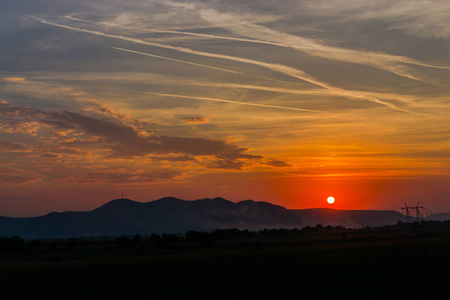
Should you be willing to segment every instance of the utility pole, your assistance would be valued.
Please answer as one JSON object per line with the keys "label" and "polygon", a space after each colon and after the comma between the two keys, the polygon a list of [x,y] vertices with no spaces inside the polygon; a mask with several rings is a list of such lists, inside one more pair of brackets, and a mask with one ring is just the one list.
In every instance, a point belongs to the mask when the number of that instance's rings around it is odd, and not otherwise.
{"label": "utility pole", "polygon": [[419,202],[418,202],[415,208],[416,212],[416,222],[419,222],[423,220],[423,215],[420,211],[420,209],[426,209],[422,206],[419,206]]}
{"label": "utility pole", "polygon": [[419,201],[416,206],[408,206],[405,202],[405,207],[401,207],[401,209],[406,211],[406,223],[412,223],[414,219],[412,215],[411,214],[410,210],[414,210],[415,212],[415,222],[419,222],[423,220],[423,215],[420,210],[425,209],[423,206],[419,206]]}
{"label": "utility pole", "polygon": [[405,202],[405,207],[401,207],[402,211],[404,209],[406,212],[406,223],[411,223],[412,221],[412,217],[409,210],[410,206],[409,208],[408,206]]}

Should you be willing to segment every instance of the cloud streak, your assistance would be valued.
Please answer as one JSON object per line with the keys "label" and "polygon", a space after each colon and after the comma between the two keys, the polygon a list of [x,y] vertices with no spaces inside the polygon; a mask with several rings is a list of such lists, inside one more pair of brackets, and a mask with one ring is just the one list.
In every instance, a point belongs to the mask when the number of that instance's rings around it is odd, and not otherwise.
{"label": "cloud streak", "polygon": [[143,55],[158,58],[165,60],[177,62],[191,65],[206,68],[230,73],[243,75],[247,75],[247,74],[240,72],[222,68],[210,66],[208,65],[190,62],[182,60],[170,58],[162,56],[132,50],[116,47],[110,47],[113,49]]}
{"label": "cloud streak", "polygon": [[310,55],[336,60],[367,65],[391,72],[397,75],[416,80],[421,80],[410,74],[398,64],[406,64],[422,66],[432,68],[450,69],[450,67],[427,64],[407,57],[367,51],[353,50],[342,48],[323,45],[313,40],[294,35],[283,33],[263,26],[250,23],[232,14],[223,14],[211,9],[204,9],[199,12],[201,17],[211,23],[231,31],[242,36],[247,36],[264,41],[267,41],[282,47],[288,47],[306,52]]}
{"label": "cloud streak", "polygon": [[260,66],[289,76],[298,79],[305,81],[326,89],[332,92],[336,95],[343,96],[348,98],[364,100],[380,104],[395,110],[402,112],[423,115],[423,114],[399,108],[393,104],[374,97],[365,95],[364,92],[360,92],[342,89],[331,85],[314,78],[302,71],[291,67],[279,64],[269,63],[243,58],[233,56],[200,51],[189,49],[189,48],[165,45],[157,43],[150,42],[140,39],[105,33],[98,31],[74,27],[56,23],[40,18],[35,18],[39,21],[46,24],[71,30],[87,33],[95,35],[113,38],[131,42],[141,44],[163,48],[185,53],[233,61]]}
{"label": "cloud streak", "polygon": [[[346,90],[336,87],[320,81],[308,75],[302,71],[287,66],[276,64],[271,64],[247,59],[243,59],[247,63],[255,64],[293,77],[299,79],[312,83],[327,90],[330,94],[355,99],[364,100],[383,105],[390,108],[401,112],[410,113],[421,115],[425,115],[426,114],[419,113],[404,109],[402,109],[391,103],[381,100],[376,97],[376,93],[370,93],[369,96],[366,92]],[[254,104],[213,98],[197,97],[197,99],[202,100],[218,101],[223,102],[238,103],[248,105],[267,107],[283,109],[289,109],[306,111],[317,112],[321,111],[318,111],[290,108],[280,106],[259,104]],[[114,47],[112,47],[119,50],[131,52],[137,54],[149,56],[154,56],[151,54]],[[240,61],[240,58],[226,56],[226,59]],[[169,94],[159,94],[162,95],[171,95]],[[189,96],[184,98],[190,98]],[[180,61],[185,63],[185,61]]]}
{"label": "cloud streak", "polygon": [[[37,78],[47,80],[85,80],[90,82],[95,81],[101,81],[110,80],[120,82],[134,82],[145,83],[148,81],[163,81],[165,85],[173,85],[177,86],[184,85],[190,86],[213,87],[223,88],[244,89],[270,92],[283,94],[302,95],[309,95],[326,96],[335,95],[332,91],[325,89],[303,89],[285,88],[274,86],[268,86],[249,84],[205,81],[192,80],[172,78],[169,79],[155,74],[120,72],[117,75],[110,71],[108,74],[88,72],[84,72],[79,74],[75,73],[69,75],[62,73],[55,73],[55,75],[47,74]],[[397,101],[411,106],[416,101],[420,99],[418,96],[381,92],[356,91],[365,95],[380,99]],[[115,87],[101,87],[108,89],[141,93],[145,93],[145,91],[132,90]],[[40,81],[43,84],[62,86],[59,84],[53,83],[44,83]],[[62,85],[68,87],[70,86],[85,87],[84,85],[72,85]],[[133,51],[139,54],[143,52]]]}
{"label": "cloud streak", "polygon": [[172,94],[152,92],[148,92],[138,91],[140,93],[160,96],[167,97],[180,98],[198,100],[203,101],[207,101],[227,103],[241,105],[260,107],[267,108],[286,110],[305,112],[318,113],[323,113],[322,111],[314,110],[289,107],[273,105],[257,103],[242,102],[238,101],[230,100],[215,98],[208,97],[192,96]]}
{"label": "cloud streak", "polygon": [[387,20],[392,23],[391,28],[401,29],[411,35],[430,38],[450,38],[450,29],[448,25],[448,21],[450,16],[450,3],[446,1],[434,0],[422,1],[424,0],[401,0],[395,1],[381,0],[368,2],[364,1],[326,0],[321,2],[313,1],[308,1],[304,3],[303,8],[312,13],[329,16],[338,15],[347,19],[354,20]]}
{"label": "cloud streak", "polygon": [[[284,33],[259,25],[254,24],[247,21],[236,15],[230,14],[224,14],[212,9],[200,9],[199,14],[205,21],[230,31],[241,36],[246,36],[253,37],[253,39],[206,34],[182,31],[145,29],[146,32],[165,33],[201,37],[205,38],[226,40],[269,45],[299,50],[311,55],[329,59],[337,60],[346,62],[363,64],[378,68],[382,70],[388,71],[403,77],[415,80],[422,80],[407,72],[402,66],[394,66],[391,64],[407,64],[440,69],[450,69],[450,66],[444,66],[429,64],[407,57],[382,53],[358,50],[354,50],[329,46],[321,44],[314,40],[294,35]],[[120,25],[108,22],[96,22],[68,16],[64,16],[68,19],[96,24],[103,24],[116,27],[129,28],[137,29],[132,27]],[[183,6],[184,10],[186,7],[198,9],[197,5],[191,6]],[[404,16],[403,12],[398,14]]]}

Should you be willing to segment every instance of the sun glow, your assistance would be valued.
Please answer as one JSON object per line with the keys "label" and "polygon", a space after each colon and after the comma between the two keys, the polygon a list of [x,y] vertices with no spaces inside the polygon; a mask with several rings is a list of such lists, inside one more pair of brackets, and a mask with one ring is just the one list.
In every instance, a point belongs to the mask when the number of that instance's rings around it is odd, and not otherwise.
{"label": "sun glow", "polygon": [[334,197],[331,197],[331,196],[327,198],[327,202],[330,204],[333,204],[335,201]]}

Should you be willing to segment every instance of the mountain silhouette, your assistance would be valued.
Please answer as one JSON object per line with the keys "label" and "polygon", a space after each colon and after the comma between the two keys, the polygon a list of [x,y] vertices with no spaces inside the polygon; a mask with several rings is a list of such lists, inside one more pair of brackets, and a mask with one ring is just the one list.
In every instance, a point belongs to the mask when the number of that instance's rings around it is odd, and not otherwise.
{"label": "mountain silhouette", "polygon": [[303,223],[311,226],[315,224],[329,225],[334,226],[342,226],[348,228],[359,228],[368,226],[371,227],[377,227],[395,224],[399,221],[405,221],[405,216],[397,211],[389,210],[340,210],[325,208],[313,209],[291,210],[290,211],[301,219]]}
{"label": "mountain silhouette", "polygon": [[0,217],[0,236],[9,236],[18,235],[25,238],[97,236],[113,236],[141,234],[184,233],[190,230],[203,231],[212,231],[216,229],[227,229],[232,228],[254,230],[261,230],[265,228],[301,228],[308,225],[313,226],[317,224],[359,228],[369,226],[373,227],[394,224],[405,219],[405,215],[395,211],[353,210],[315,209],[289,210],[283,207],[265,202],[256,202],[252,200],[247,200],[235,203],[219,197],[188,201],[172,197],[166,197],[161,199],[144,203],[126,199],[119,199],[113,200],[91,211],[83,212],[53,212],[39,217],[23,218]]}
{"label": "mountain silhouette", "polygon": [[450,220],[450,213],[435,213],[437,214],[432,214],[429,216],[425,218],[425,220],[436,221],[443,221]]}

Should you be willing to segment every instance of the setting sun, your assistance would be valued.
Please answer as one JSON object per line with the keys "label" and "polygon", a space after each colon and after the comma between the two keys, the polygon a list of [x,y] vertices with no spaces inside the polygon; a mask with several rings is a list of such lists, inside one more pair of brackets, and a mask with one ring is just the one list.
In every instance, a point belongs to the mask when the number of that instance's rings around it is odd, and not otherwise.
{"label": "setting sun", "polygon": [[331,197],[331,196],[327,198],[327,202],[330,204],[333,204],[335,201],[334,197]]}

